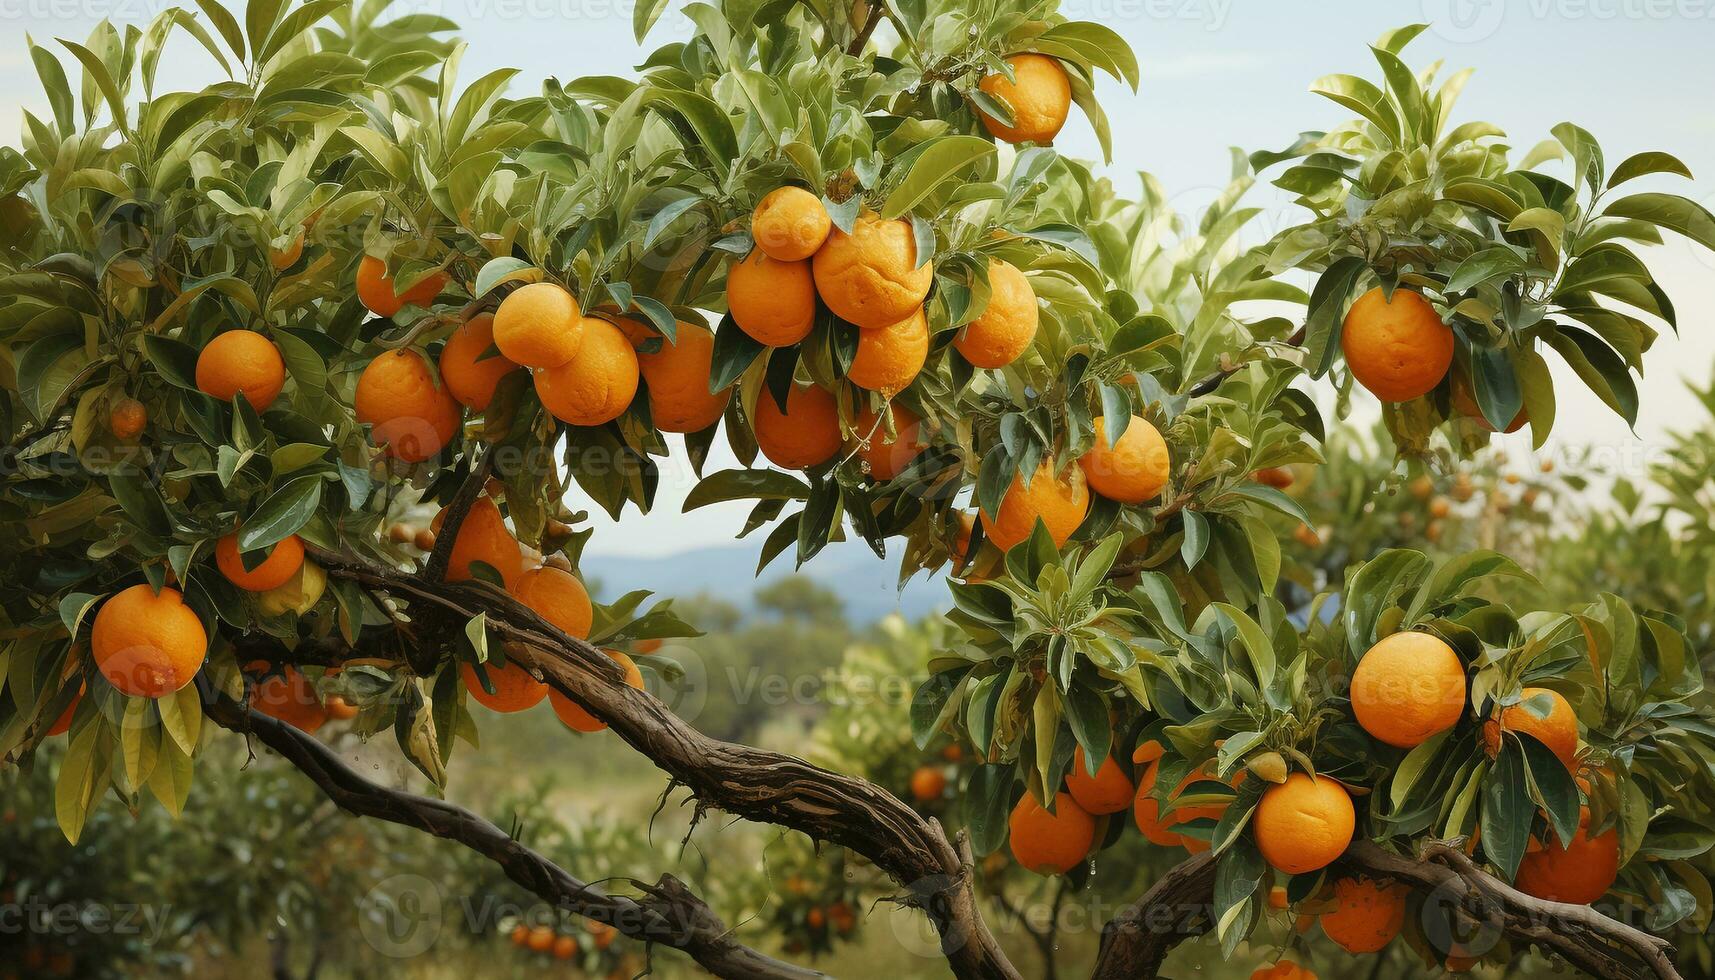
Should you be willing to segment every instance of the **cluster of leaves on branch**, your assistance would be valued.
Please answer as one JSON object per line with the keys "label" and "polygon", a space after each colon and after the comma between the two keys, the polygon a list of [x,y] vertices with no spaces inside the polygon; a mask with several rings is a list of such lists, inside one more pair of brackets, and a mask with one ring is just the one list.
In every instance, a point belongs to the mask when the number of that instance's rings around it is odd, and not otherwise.
{"label": "cluster of leaves on branch", "polygon": [[[1491,551],[1435,563],[1410,550],[1366,555],[1300,619],[1280,602],[1281,528],[1311,523],[1303,506],[1259,474],[1318,462],[1326,424],[1304,385],[1335,366],[1382,398],[1396,453],[1419,458],[1444,423],[1462,452],[1527,419],[1539,445],[1554,423],[1549,351],[1631,422],[1641,354],[1674,309],[1633,249],[1673,231],[1715,248],[1715,218],[1684,197],[1613,189],[1686,168],[1666,153],[1639,153],[1608,169],[1594,137],[1569,124],[1517,163],[1496,126],[1452,121],[1464,75],[1413,74],[1400,54],[1422,27],[1392,31],[1374,47],[1384,84],[1334,75],[1314,87],[1361,118],[1234,164],[1231,186],[1192,230],[1147,178],[1138,202],[1051,146],[1074,103],[1107,149],[1108,123],[1092,92],[1098,71],[1137,87],[1136,58],[1110,28],[1063,18],[1052,3],[692,3],[693,35],[650,52],[636,78],[580,77],[513,98],[510,68],[461,84],[453,24],[426,14],[383,20],[387,0],[250,3],[241,22],[215,0],[121,31],[106,23],[62,55],[31,45],[52,118],[26,114],[22,149],[0,151],[0,369],[5,446],[0,546],[30,559],[5,568],[0,754],[21,756],[67,721],[57,812],[73,838],[103,794],[183,805],[204,726],[193,674],[228,696],[282,690],[314,719],[333,693],[438,784],[456,743],[477,741],[470,702],[517,712],[551,695],[458,597],[478,594],[612,652],[631,683],[675,671],[646,642],[695,631],[645,592],[596,608],[573,573],[585,538],[577,494],[616,517],[655,504],[663,459],[680,450],[700,475],[721,436],[742,466],[703,477],[685,507],[748,499],[763,564],[791,551],[800,564],[846,535],[903,552],[902,575],[952,567],[955,637],[934,653],[911,715],[919,741],[955,737],[981,762],[960,789],[978,850],[1006,842],[1031,870],[1069,870],[1149,802],[1181,841],[1212,846],[1221,861],[1218,935],[1228,951],[1255,925],[1275,870],[1303,897],[1354,833],[1396,845],[1481,831],[1480,861],[1512,880],[1532,838],[1617,835],[1621,889],[1640,897],[1701,880],[1683,825],[1707,778],[1705,731],[1689,722],[1701,684],[1678,618],[1605,597],[1570,612],[1534,608],[1512,587],[1525,572]],[[1440,654],[1456,703],[1404,706],[1445,723],[1408,745],[1378,737],[1346,690],[1365,657],[1395,636]],[[1365,804],[1321,856],[1269,853],[1292,832],[1267,820],[1274,793]],[[1255,211],[1238,203],[1257,173],[1278,167],[1310,219],[1247,251],[1236,241]],[[154,91],[168,42],[200,45],[228,77],[197,92]],[[1559,758],[1527,730],[1559,716],[1553,689],[1578,720]],[[606,726],[556,689],[553,710],[580,732]],[[438,529],[407,540],[390,529],[433,511]],[[1302,317],[1252,316],[1256,301],[1304,306]],[[1554,156],[1571,160],[1571,183],[1542,171]],[[640,38],[663,6],[638,5]]]}

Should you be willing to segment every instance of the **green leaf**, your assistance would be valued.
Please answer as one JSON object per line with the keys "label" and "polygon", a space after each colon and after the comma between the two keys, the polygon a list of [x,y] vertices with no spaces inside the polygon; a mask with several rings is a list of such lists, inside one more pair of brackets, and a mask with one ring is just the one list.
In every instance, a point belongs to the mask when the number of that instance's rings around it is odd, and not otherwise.
{"label": "green leaf", "polygon": [[805,481],[791,474],[777,470],[736,469],[721,471],[710,475],[699,482],[686,497],[681,511],[687,512],[713,504],[742,499],[805,500],[810,496],[810,487]]}
{"label": "green leaf", "polygon": [[1649,151],[1636,154],[1626,159],[1615,168],[1607,183],[1607,187],[1611,189],[1630,180],[1650,174],[1667,173],[1691,179],[1693,175],[1687,166],[1671,154],[1657,151]]}
{"label": "green leaf", "polygon": [[98,744],[105,730],[103,725],[89,724],[74,732],[67,750],[61,761],[55,792],[55,811],[57,820],[68,841],[75,845],[81,834],[98,785],[98,778],[105,767],[105,759],[97,760]]}
{"label": "green leaf", "polygon": [[983,764],[974,769],[961,797],[966,825],[970,832],[973,849],[979,856],[995,852],[1006,841],[1008,833],[1008,815],[1012,806],[1013,768],[1010,764]]}
{"label": "green leaf", "polygon": [[129,134],[130,130],[124,99],[107,68],[100,58],[81,44],[60,38],[58,42],[68,49],[82,64],[86,72],[101,92],[107,102],[115,124],[120,131]]}
{"label": "green leaf", "polygon": [[1199,512],[1190,510],[1182,511],[1184,530],[1184,536],[1181,547],[1181,557],[1188,569],[1194,568],[1206,552],[1209,540],[1208,520]]}
{"label": "green leaf", "polygon": [[236,19],[229,11],[216,0],[196,0],[198,6],[209,18],[211,22],[234,53],[240,60],[244,59],[246,50],[245,39]]}
{"label": "green leaf", "polygon": [[63,68],[57,59],[48,51],[36,45],[26,37],[31,56],[54,114],[56,126],[62,136],[69,136],[76,131],[74,102],[70,85]]}
{"label": "green leaf", "polygon": [[1503,880],[1511,882],[1526,851],[1534,808],[1527,791],[1527,774],[1520,744],[1516,737],[1504,738],[1500,754],[1482,789],[1481,838],[1484,855],[1500,870]]}
{"label": "green leaf", "polygon": [[1656,193],[1642,193],[1622,198],[1609,204],[1604,214],[1610,217],[1631,218],[1646,221],[1676,232],[1689,238],[1708,249],[1715,250],[1715,217],[1700,204],[1680,196]]}
{"label": "green leaf", "polygon": [[1545,333],[1544,338],[1596,395],[1631,425],[1635,425],[1639,402],[1636,387],[1623,358],[1604,342],[1590,333],[1561,324],[1558,329]]}
{"label": "green leaf", "polygon": [[970,134],[938,138],[918,153],[904,179],[888,196],[882,208],[882,216],[889,219],[896,218],[908,212],[944,183],[955,178],[977,161],[996,153],[995,144]]}
{"label": "green leaf", "polygon": [[633,27],[636,41],[641,44],[666,8],[669,0],[639,0],[635,4],[633,10]]}
{"label": "green leaf", "polygon": [[66,595],[60,601],[58,607],[61,620],[70,636],[75,640],[79,631],[82,620],[100,597],[85,593],[77,592]]}
{"label": "green leaf", "polygon": [[159,536],[166,536],[172,532],[172,524],[164,501],[157,486],[148,478],[135,470],[128,470],[109,477],[109,489],[123,511],[140,528],[149,533]]}
{"label": "green leaf", "polygon": [[1105,71],[1128,85],[1134,93],[1138,90],[1140,83],[1139,65],[1135,54],[1128,43],[1117,33],[1105,25],[1087,21],[1074,21],[1058,24],[1036,37],[1034,44],[1038,49],[1046,51],[1049,45],[1059,45],[1072,50],[1082,60]]}
{"label": "green leaf", "polygon": [[1494,280],[1522,274],[1526,268],[1524,260],[1509,246],[1500,245],[1474,253],[1461,262],[1447,282],[1444,291],[1448,295],[1461,293]]}
{"label": "green leaf", "polygon": [[315,475],[307,475],[293,480],[271,494],[243,523],[238,535],[238,547],[241,553],[268,547],[301,530],[314,515],[322,496],[322,479]]}
{"label": "green leaf", "polygon": [[473,296],[484,297],[497,286],[507,282],[533,282],[540,279],[541,273],[533,263],[513,256],[504,256],[491,259],[482,266],[477,275],[473,289]]}
{"label": "green leaf", "polygon": [[1305,348],[1312,378],[1321,378],[1332,366],[1339,345],[1347,303],[1355,287],[1368,270],[1367,263],[1359,256],[1346,256],[1333,263],[1319,278],[1311,294],[1305,328]]}

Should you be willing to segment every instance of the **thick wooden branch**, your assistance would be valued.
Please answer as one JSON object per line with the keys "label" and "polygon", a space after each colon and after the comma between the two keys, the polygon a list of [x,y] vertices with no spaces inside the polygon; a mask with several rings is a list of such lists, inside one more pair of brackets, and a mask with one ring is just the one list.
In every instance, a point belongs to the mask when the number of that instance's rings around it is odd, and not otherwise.
{"label": "thick wooden branch", "polygon": [[[1608,917],[1587,906],[1558,903],[1525,895],[1481,869],[1460,850],[1439,842],[1426,844],[1420,859],[1394,854],[1369,841],[1355,841],[1336,865],[1336,871],[1401,883],[1435,900],[1464,910],[1478,921],[1490,923],[1511,938],[1548,951],[1590,975],[1615,980],[1681,980],[1671,960],[1671,945],[1665,940]],[[1206,852],[1179,864],[1106,926],[1093,976],[1099,980],[1156,976],[1167,954],[1179,944],[1211,929],[1216,861]]]}
{"label": "thick wooden branch", "polygon": [[774,959],[737,942],[721,919],[680,881],[665,874],[655,884],[635,883],[646,894],[641,900],[612,895],[583,882],[480,816],[454,804],[380,786],[359,775],[317,739],[283,722],[258,713],[216,691],[206,677],[198,677],[199,691],[207,717],[228,730],[256,737],[308,777],[336,804],[351,813],[402,825],[460,844],[498,864],[512,881],[555,907],[608,925],[630,938],[682,950],[715,976],[731,978],[772,978],[776,980],[812,980],[826,975]]}
{"label": "thick wooden branch", "polygon": [[942,951],[955,975],[961,978],[1020,978],[982,919],[971,869],[938,824],[872,783],[816,767],[798,758],[714,739],[697,731],[653,696],[628,686],[616,661],[588,643],[569,637],[500,590],[484,582],[432,583],[407,573],[315,549],[314,556],[330,573],[468,618],[481,612],[502,639],[520,648],[517,660],[540,674],[548,684],[611,726],[611,730],[706,805],[747,819],[788,828],[860,853],[904,887],[940,932]]}

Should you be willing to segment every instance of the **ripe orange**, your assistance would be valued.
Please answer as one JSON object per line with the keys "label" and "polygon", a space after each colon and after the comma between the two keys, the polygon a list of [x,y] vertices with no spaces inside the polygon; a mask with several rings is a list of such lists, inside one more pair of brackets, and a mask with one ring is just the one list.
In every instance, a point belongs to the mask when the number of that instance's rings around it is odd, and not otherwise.
{"label": "ripe orange", "polygon": [[[458,529],[458,535],[450,552],[446,575],[448,581],[463,581],[473,577],[472,563],[480,561],[493,568],[510,590],[523,574],[523,557],[518,542],[506,526],[498,507],[491,498],[484,496],[476,499]],[[433,531],[439,534],[446,512],[444,507],[431,522]]]}
{"label": "ripe orange", "polygon": [[[712,332],[702,325],[679,321],[674,342],[660,337],[660,350],[636,354],[640,371],[646,384],[652,422],[660,432],[687,433],[700,432],[720,420],[730,397],[730,388],[714,394],[709,391],[714,341]],[[640,338],[634,333],[631,338],[635,342]]]}
{"label": "ripe orange", "polygon": [[78,692],[61,714],[45,733],[43,737],[52,737],[66,733],[69,729],[86,690],[86,686],[80,683]]}
{"label": "ripe orange", "polygon": [[[1522,692],[1523,700],[1500,711],[1498,720],[1493,718],[1485,722],[1483,732],[1485,747],[1491,758],[1499,754],[1502,731],[1524,732],[1538,738],[1571,770],[1575,770],[1579,739],[1577,717],[1568,700],[1553,689],[1527,686]],[[1535,702],[1545,698],[1549,707],[1546,718],[1537,714],[1539,707]]]}
{"label": "ripe orange", "polygon": [[1250,980],[1317,980],[1317,975],[1310,970],[1290,961],[1282,960],[1269,967],[1260,968],[1252,972]]}
{"label": "ripe orange", "polygon": [[449,337],[440,354],[439,364],[442,380],[455,399],[465,406],[479,412],[487,410],[499,381],[520,366],[494,351],[493,315],[484,313],[473,317],[461,326]]}
{"label": "ripe orange", "polygon": [[1349,952],[1355,954],[1376,952],[1386,946],[1403,929],[1408,888],[1398,883],[1383,883],[1364,878],[1343,878],[1334,883],[1335,908],[1322,914],[1321,923],[1328,938]]}
{"label": "ripe orange", "polygon": [[1095,821],[1069,794],[1062,792],[1055,795],[1055,812],[1051,813],[1027,791],[1009,817],[1009,842],[1011,852],[1020,865],[1032,872],[1041,875],[1064,874],[1082,861],[1090,849],[1094,839]]}
{"label": "ripe orange", "polygon": [[486,691],[478,674],[472,664],[461,664],[461,674],[470,697],[491,710],[500,713],[514,713],[526,710],[543,700],[549,689],[546,684],[538,680],[520,664],[510,661],[500,668],[491,662],[484,665],[484,671],[494,690],[493,695]]}
{"label": "ripe orange", "polygon": [[794,384],[786,399],[786,411],[782,413],[772,393],[764,389],[758,396],[753,426],[753,431],[760,450],[767,459],[783,469],[806,469],[827,462],[839,452],[842,444],[837,403],[832,393],[818,386]]}
{"label": "ripe orange", "polygon": [[531,931],[530,927],[522,923],[516,924],[510,934],[510,939],[513,944],[520,947],[527,946]]}
{"label": "ripe orange", "polygon": [[1461,974],[1470,972],[1480,961],[1479,957],[1469,955],[1464,951],[1464,947],[1456,945],[1453,952],[1448,953],[1444,961],[1444,967],[1449,974]]}
{"label": "ripe orange", "polygon": [[1003,101],[1012,109],[1015,124],[1008,126],[984,113],[978,112],[986,129],[997,138],[1015,144],[1024,142],[1050,143],[1067,121],[1071,100],[1070,82],[1065,70],[1056,59],[1035,53],[1022,53],[1006,58],[1015,80],[1009,81],[1004,74],[996,73],[984,77],[979,84],[980,90],[991,97]]}
{"label": "ripe orange", "polygon": [[1091,490],[1111,500],[1126,504],[1140,504],[1158,495],[1169,479],[1171,463],[1168,447],[1157,429],[1145,419],[1134,415],[1120,436],[1110,447],[1105,429],[1105,418],[1095,419],[1093,445],[1077,459]]}
{"label": "ripe orange", "polygon": [[359,422],[370,425],[372,441],[398,459],[412,464],[433,458],[456,436],[461,422],[461,406],[446,388],[438,384],[426,359],[415,351],[401,349],[381,353],[366,366],[358,381],[354,402],[355,416]]}
{"label": "ripe orange", "polygon": [[523,573],[513,590],[514,597],[567,635],[581,639],[588,638],[593,618],[593,609],[589,595],[583,583],[572,573],[549,566],[542,566]]}
{"label": "ripe orange", "polygon": [[860,330],[857,350],[846,376],[848,380],[866,390],[877,391],[889,397],[904,389],[916,378],[926,361],[929,344],[929,333],[924,310],[920,307],[909,316],[897,323],[887,327]]}
{"label": "ripe orange", "polygon": [[560,935],[555,939],[552,949],[552,955],[557,959],[564,961],[571,960],[577,953],[579,948],[576,939],[569,935]]}
{"label": "ripe orange", "polygon": [[217,567],[228,581],[242,589],[252,592],[265,592],[284,584],[296,574],[304,559],[304,550],[301,539],[296,535],[291,535],[275,544],[271,552],[255,567],[246,569],[244,556],[238,551],[237,532],[221,537],[216,545],[215,554]]}
{"label": "ripe orange", "polygon": [[395,283],[382,260],[373,256],[365,255],[360,262],[355,279],[356,292],[362,304],[377,316],[391,318],[407,305],[426,308],[430,306],[449,282],[449,276],[444,272],[433,273],[401,293],[395,292]]}
{"label": "ripe orange", "polygon": [[948,782],[943,771],[938,767],[925,765],[917,768],[910,777],[910,789],[914,798],[922,803],[941,799]]}
{"label": "ripe orange", "polygon": [[203,661],[209,641],[201,621],[176,589],[165,588],[157,595],[148,584],[139,584],[120,591],[103,604],[92,626],[91,649],[98,670],[118,690],[127,696],[157,698],[178,691],[192,680]]}
{"label": "ripe orange", "polygon": [[[1471,381],[1463,371],[1454,371],[1451,386],[1451,405],[1456,415],[1468,418],[1490,432],[1497,431],[1484,415],[1475,397]],[[1518,431],[1529,421],[1527,409],[1522,405],[1504,431],[1509,434]]]}
{"label": "ripe orange", "polygon": [[1391,304],[1380,287],[1375,287],[1355,302],[1344,320],[1342,346],[1348,368],[1355,379],[1384,402],[1404,402],[1428,394],[1443,380],[1452,364],[1455,337],[1431,304],[1416,292],[1403,288],[1395,290]]}
{"label": "ripe orange", "polygon": [[417,531],[413,537],[412,542],[416,548],[424,552],[432,551],[436,541],[436,533],[429,529],[422,529]]}
{"label": "ripe orange", "polygon": [[850,235],[835,227],[812,261],[815,286],[822,300],[835,315],[866,330],[898,324],[922,305],[932,284],[933,270],[928,262],[918,263],[915,237],[911,225],[903,220],[885,220],[868,211],[859,216]]}
{"label": "ripe orange", "polygon": [[554,932],[549,926],[537,926],[530,931],[527,942],[528,947],[532,952],[545,953],[550,950],[556,937]]}
{"label": "ripe orange", "polygon": [[1254,471],[1251,475],[1252,480],[1282,490],[1289,488],[1295,480],[1289,469],[1284,467],[1267,467]]}
{"label": "ripe orange", "polygon": [[1098,816],[1121,812],[1134,802],[1135,790],[1130,780],[1112,756],[1105,759],[1093,777],[1088,773],[1083,749],[1080,745],[1075,751],[1073,766],[1066,778],[1066,787],[1074,801],[1088,813]]}
{"label": "ripe orange", "polygon": [[618,327],[603,319],[586,317],[582,328],[583,340],[576,355],[561,365],[538,370],[535,374],[535,388],[544,406],[557,418],[576,426],[597,426],[616,419],[626,411],[636,393],[640,374],[638,358],[630,341]]}
{"label": "ripe orange", "polygon": [[1451,513],[1451,503],[1447,498],[1438,496],[1429,503],[1429,512],[1432,518],[1445,518]]}
{"label": "ripe orange", "polygon": [[1282,783],[1269,787],[1262,795],[1253,818],[1252,829],[1260,855],[1274,868],[1288,874],[1301,874],[1319,870],[1340,857],[1351,841],[1355,826],[1355,811],[1350,796],[1341,784],[1327,776],[1314,778],[1302,772],[1294,772]]}
{"label": "ripe orange", "polygon": [[124,397],[114,403],[109,416],[109,428],[114,437],[121,441],[128,442],[140,435],[146,426],[148,417],[145,406],[134,398]]}
{"label": "ripe orange", "polygon": [[492,328],[494,342],[503,355],[516,364],[534,368],[552,368],[564,364],[579,353],[587,323],[576,300],[565,288],[553,282],[539,282],[526,285],[510,293],[501,303],[494,317]]}
{"label": "ripe orange", "polygon": [[889,437],[887,423],[880,414],[866,408],[860,412],[856,422],[854,435],[859,441],[858,455],[868,465],[870,477],[879,482],[885,482],[897,476],[927,445],[921,434],[921,421],[913,412],[901,405],[891,404],[885,409],[892,417],[894,435]]}
{"label": "ripe orange", "polygon": [[229,402],[240,392],[257,412],[266,411],[280,393],[285,381],[285,365],[278,348],[262,334],[250,330],[234,329],[217,335],[202,350],[196,363],[195,378],[198,389],[222,402]]}
{"label": "ripe orange", "polygon": [[1039,326],[1039,308],[1034,290],[1025,274],[1010,263],[991,258],[989,266],[990,298],[984,311],[961,329],[954,342],[955,349],[974,366],[981,368],[1002,368],[1013,362],[1030,347]]}
{"label": "ripe orange", "polygon": [[[609,724],[596,718],[579,705],[556,690],[549,690],[550,704],[555,714],[567,727],[582,733],[593,733],[605,730]],[[623,653],[611,649],[602,651],[618,662],[624,671],[626,683],[634,689],[643,690],[644,683],[641,671],[630,657]]]}
{"label": "ripe orange", "polygon": [[998,513],[992,516],[985,511],[980,514],[986,537],[1004,552],[1027,540],[1033,531],[1037,520],[1041,519],[1057,547],[1063,547],[1085,518],[1090,506],[1090,494],[1082,468],[1072,465],[1057,475],[1053,460],[1045,460],[1038,466],[1027,487],[1022,474],[1016,475],[1003,497]]}
{"label": "ripe orange", "polygon": [[1600,899],[1614,885],[1619,869],[1619,850],[1616,827],[1592,837],[1588,836],[1591,815],[1587,806],[1581,809],[1580,825],[1567,847],[1563,848],[1554,834],[1538,849],[1527,850],[1516,876],[1515,885],[1520,890],[1535,897],[1572,904],[1590,904]]}
{"label": "ripe orange", "polygon": [[826,916],[824,912],[820,907],[813,906],[807,910],[806,919],[806,924],[812,929],[822,929],[826,921]]}
{"label": "ripe orange", "polygon": [[330,719],[342,721],[349,720],[358,715],[359,709],[340,695],[331,695],[323,702]]}
{"label": "ripe orange", "polygon": [[652,654],[662,648],[664,641],[658,637],[634,640],[631,645],[633,652],[640,655]]}
{"label": "ripe orange", "polygon": [[[263,678],[252,685],[248,702],[253,710],[291,725],[311,734],[315,733],[330,717],[307,677],[295,667],[286,666],[283,671]],[[255,663],[246,667],[249,672],[258,673],[267,669],[265,664]]]}
{"label": "ripe orange", "polygon": [[269,260],[271,267],[276,271],[284,271],[296,263],[301,256],[304,248],[305,240],[304,232],[300,231],[288,246],[282,249],[270,249]]}
{"label": "ripe orange", "polygon": [[1357,721],[1370,735],[1387,744],[1402,748],[1412,748],[1458,723],[1466,704],[1467,684],[1464,666],[1455,651],[1441,639],[1424,632],[1407,631],[1391,634],[1365,652],[1352,676],[1350,696]]}
{"label": "ripe orange", "polygon": [[805,189],[786,185],[771,192],[763,198],[754,211],[751,224],[752,234],[758,248],[769,257],[781,261],[797,261],[810,258],[825,242],[832,226],[831,220],[819,198]]}
{"label": "ripe orange", "polygon": [[791,346],[809,335],[815,320],[815,290],[810,263],[806,261],[785,262],[771,258],[759,249],[728,268],[725,292],[729,311],[738,327],[758,343],[771,347]]}

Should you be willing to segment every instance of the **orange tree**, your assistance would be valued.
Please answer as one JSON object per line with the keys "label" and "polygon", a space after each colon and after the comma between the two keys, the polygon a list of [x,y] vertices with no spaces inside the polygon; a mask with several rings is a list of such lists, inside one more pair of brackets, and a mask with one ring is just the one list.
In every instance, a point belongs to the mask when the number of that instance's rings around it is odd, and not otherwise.
{"label": "orange tree", "polygon": [[[1409,902],[1407,941],[1429,961],[1462,964],[1530,944],[1598,976],[1674,975],[1669,929],[1705,918],[1709,737],[1692,704],[1703,682],[1675,616],[1606,597],[1568,609],[1533,609],[1520,565],[1490,550],[1434,561],[1410,549],[1359,555],[1302,628],[1273,596],[1283,562],[1273,515],[1308,516],[1256,472],[1317,461],[1324,425],[1304,379],[1379,396],[1397,455],[1422,462],[1440,430],[1463,452],[1526,423],[1539,445],[1554,427],[1553,357],[1630,422],[1641,355],[1675,311],[1637,254],[1669,231],[1715,247],[1715,219],[1686,197],[1634,188],[1687,175],[1672,155],[1646,151],[1610,165],[1593,136],[1568,123],[1519,159],[1498,126],[1453,120],[1464,76],[1409,69],[1401,53],[1422,27],[1393,31],[1374,45],[1380,82],[1336,74],[1312,86],[1358,118],[1235,163],[1234,188],[1194,230],[1163,215],[1152,185],[1133,203],[1051,145],[1074,103],[1106,149],[1110,127],[1092,92],[1098,71],[1136,86],[1136,59],[1108,28],[1061,18],[1050,4],[697,3],[690,38],[653,51],[635,78],[582,77],[509,98],[510,69],[460,83],[461,48],[438,17],[381,18],[385,2],[251,3],[242,22],[210,0],[136,28],[30,49],[52,112],[26,115],[22,149],[0,151],[5,548],[0,752],[13,761],[65,728],[55,814],[74,839],[101,796],[181,803],[214,727],[252,733],[350,810],[459,841],[562,910],[683,952],[721,976],[805,976],[805,970],[752,949],[671,875],[631,896],[595,887],[467,810],[376,786],[338,761],[312,734],[335,713],[382,733],[435,785],[481,713],[551,706],[580,732],[608,727],[707,807],[785,827],[854,851],[893,879],[936,928],[956,976],[1018,975],[985,923],[970,865],[1003,846],[1036,873],[1068,872],[1125,832],[1126,809],[1091,814],[1063,784],[1125,785],[1142,828],[1198,850],[1106,923],[1096,976],[1151,975],[1177,942],[1211,930],[1226,953],[1253,934],[1277,881],[1286,901]],[[648,643],[695,630],[641,592],[596,608],[577,579],[579,494],[616,517],[654,504],[671,432],[700,474],[720,436],[741,467],[704,474],[685,506],[749,499],[762,558],[807,561],[841,535],[902,551],[905,575],[952,566],[953,640],[931,657],[911,712],[917,739],[955,738],[981,762],[957,788],[968,830],[957,837],[868,781],[700,734],[641,686],[675,671]],[[1261,171],[1309,216],[1249,251],[1233,243],[1252,211],[1235,202]],[[155,90],[167,45],[201,44],[229,77],[196,92]],[[440,516],[408,545],[384,529],[421,507]],[[1646,906],[1641,927],[1586,907],[1604,898]],[[637,5],[640,37],[665,6]],[[1199,909],[1165,927],[1162,908]]]}

